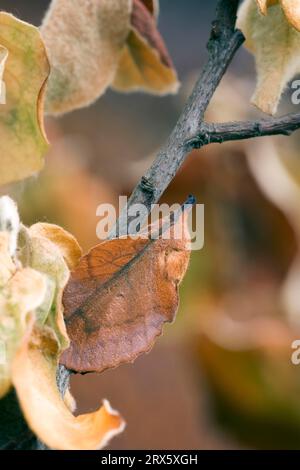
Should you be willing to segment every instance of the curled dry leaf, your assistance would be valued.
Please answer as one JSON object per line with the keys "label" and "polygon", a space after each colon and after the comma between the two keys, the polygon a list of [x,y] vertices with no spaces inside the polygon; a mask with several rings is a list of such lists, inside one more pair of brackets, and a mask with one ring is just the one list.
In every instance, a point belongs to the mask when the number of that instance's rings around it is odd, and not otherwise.
{"label": "curled dry leaf", "polygon": [[300,4],[299,0],[256,0],[259,8],[262,14],[267,15],[268,11],[268,7],[275,5],[280,3],[286,17],[289,22],[296,30],[300,31]]}
{"label": "curled dry leaf", "polygon": [[27,258],[26,262],[35,269],[46,274],[48,278],[48,295],[37,313],[41,322],[44,318],[47,325],[51,327],[56,334],[58,342],[61,346],[61,351],[69,346],[69,340],[66,332],[62,309],[62,293],[69,277],[69,270],[76,266],[82,254],[81,248],[74,237],[59,226],[49,224],[39,223],[30,227],[27,232],[26,248],[23,251],[23,256]]}
{"label": "curled dry leaf", "polygon": [[156,18],[158,14],[158,0],[92,0],[88,2],[81,0],[53,0],[42,24],[41,31],[46,44],[52,68],[47,90],[46,109],[49,114],[60,114],[88,105],[97,99],[111,85],[120,90],[126,91],[141,89],[155,93],[162,94],[176,91],[178,87],[177,77],[163,41],[156,27]]}
{"label": "curled dry leaf", "polygon": [[78,263],[82,255],[82,251],[80,246],[74,236],[69,233],[59,226],[53,224],[43,223],[38,223],[30,227],[30,236],[40,236],[46,238],[56,245],[60,251],[63,257],[66,262],[69,269],[74,269]]}
{"label": "curled dry leaf", "polygon": [[[49,296],[46,296],[45,301],[38,311],[38,318],[42,324],[51,328],[55,334],[61,353],[69,344],[69,340],[66,331],[63,316],[61,302],[63,290],[69,278],[69,270],[59,246],[46,237],[41,234],[42,230],[38,223],[25,231],[26,241],[25,245],[21,252],[20,259],[34,269],[46,275],[48,282],[48,290]],[[52,233],[48,226],[47,234]]]}
{"label": "curled dry leaf", "polygon": [[140,0],[141,2],[149,11],[155,18],[157,18],[159,13],[159,0]]}
{"label": "curled dry leaf", "polygon": [[117,89],[121,91],[128,91],[141,90],[151,92],[158,94],[176,93],[179,86],[177,75],[163,40],[156,27],[156,21],[153,15],[154,2],[143,2],[140,0],[133,0],[133,8],[131,18],[131,29],[124,48],[115,79],[113,85]]}
{"label": "curled dry leaf", "polygon": [[18,250],[11,253],[11,227],[16,221],[19,228],[19,217],[13,201],[3,196],[0,200],[0,228],[8,228],[0,232],[0,337],[1,359],[5,353],[4,361],[0,360],[0,399],[6,394],[13,384],[24,415],[31,430],[50,448],[67,450],[96,449],[103,447],[111,437],[123,430],[124,423],[119,414],[112,410],[106,401],[98,411],[77,417],[72,414],[75,408],[75,403],[68,390],[63,400],[57,387],[56,376],[59,356],[69,345],[62,312],[62,292],[69,277],[69,270],[67,264],[74,267],[82,253],[75,239],[61,228],[50,224],[37,224],[28,229],[22,226],[18,238]]}
{"label": "curled dry leaf", "polygon": [[299,0],[281,0],[281,4],[285,14],[288,20],[293,27],[299,31],[300,31],[300,5]]}
{"label": "curled dry leaf", "polygon": [[279,0],[256,0],[256,1],[261,13],[266,16],[268,7],[273,5],[279,2],[277,1]]}
{"label": "curled dry leaf", "polygon": [[178,286],[186,271],[190,255],[190,245],[185,212],[170,232],[170,239],[158,238],[150,241],[146,235],[135,238],[121,238],[103,242],[95,247],[81,260],[78,266],[72,273],[63,295],[64,312],[67,329],[71,342],[70,348],[63,353],[61,361],[67,368],[80,372],[96,371],[100,372],[108,368],[115,367],[121,363],[133,361],[140,353],[148,351],[152,346],[157,336],[161,334],[164,323],[173,321],[178,307]]}
{"label": "curled dry leaf", "polygon": [[[5,89],[5,103],[0,103],[0,184],[5,184],[25,178],[40,170],[43,165],[43,157],[48,148],[48,143],[44,132],[42,110],[43,106],[43,92],[45,83],[49,74],[49,65],[43,42],[38,29],[4,12],[0,12],[0,42],[2,54],[0,64],[0,79],[2,72]],[[3,51],[3,47],[7,51],[8,57]]]}
{"label": "curled dry leaf", "polygon": [[253,0],[245,0],[239,11],[238,20],[238,27],[242,30],[246,37],[246,46],[255,54],[257,73],[257,85],[255,93],[251,101],[264,112],[272,115],[276,113],[279,101],[286,85],[300,70],[300,57],[299,53],[300,41],[300,34],[288,21],[280,5],[276,4],[269,9],[267,16],[262,16]]}
{"label": "curled dry leaf", "polygon": [[74,417],[60,395],[56,382],[56,376],[58,352],[56,339],[51,329],[36,330],[25,337],[22,346],[18,351],[13,363],[12,374],[12,380],[18,394],[20,404],[25,417],[30,427],[49,448],[60,450],[92,450],[99,449],[106,445],[110,438],[124,430],[124,423],[121,417],[110,407],[108,402],[104,401],[102,406],[98,411]]}
{"label": "curled dry leaf", "polygon": [[46,291],[46,280],[44,276],[30,268],[24,268],[15,273],[1,290],[0,299],[0,335],[1,345],[4,345],[5,360],[0,363],[0,399],[8,392],[11,385],[11,363],[22,341],[24,335],[29,324],[29,314],[39,307],[43,301]]}

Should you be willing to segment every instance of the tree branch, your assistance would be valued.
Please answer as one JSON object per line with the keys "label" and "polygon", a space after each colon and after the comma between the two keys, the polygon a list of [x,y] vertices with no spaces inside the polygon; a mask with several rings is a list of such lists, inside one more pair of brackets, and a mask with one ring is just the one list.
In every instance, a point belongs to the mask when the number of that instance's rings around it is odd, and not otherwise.
{"label": "tree branch", "polygon": [[127,228],[132,218],[128,214],[129,208],[135,204],[143,204],[150,213],[152,204],[157,202],[174,177],[190,150],[184,143],[196,135],[199,128],[199,122],[202,122],[205,112],[212,97],[236,52],[244,41],[244,36],[240,31],[235,29],[236,17],[239,0],[219,0],[215,20],[212,25],[211,36],[207,46],[209,55],[208,60],[182,113],[170,137],[157,156],[152,166],[142,178],[134,190],[127,205],[123,210],[117,224],[116,230],[113,231],[111,236],[127,234]]}
{"label": "tree branch", "polygon": [[242,140],[258,137],[277,135],[291,135],[296,130],[300,128],[300,113],[296,113],[277,118],[264,119],[259,121],[252,121],[223,123],[219,124],[207,123],[202,123],[200,129],[195,137],[186,141],[185,144],[187,149],[200,148],[211,143],[222,143],[227,141]]}
{"label": "tree branch", "polygon": [[[219,0],[216,13],[216,19],[212,24],[211,35],[207,47],[209,55],[208,60],[182,113],[180,118],[167,142],[158,155],[153,165],[141,179],[117,222],[116,230],[112,232],[111,237],[118,235],[126,235],[130,218],[127,214],[128,210],[133,204],[142,203],[151,211],[151,205],[158,201],[161,195],[172,180],[190,150],[185,144],[186,140],[194,137],[199,129],[199,124],[203,119],[204,114],[212,97],[236,52],[244,41],[244,36],[240,31],[235,29],[236,17],[239,0]],[[58,385],[62,396],[71,374],[64,366],[60,366],[58,372]],[[41,449],[45,448],[41,442],[37,447]]]}
{"label": "tree branch", "polygon": [[[153,164],[139,182],[133,192],[117,223],[117,228],[113,231],[111,236],[127,234],[127,228],[131,220],[128,211],[133,204],[144,204],[150,213],[152,204],[157,202],[174,177],[187,156],[193,148],[203,146],[213,142],[222,142],[230,140],[237,140],[266,135],[283,134],[288,134],[300,127],[300,115],[293,115],[278,119],[265,120],[258,122],[248,122],[242,123],[238,122],[219,124],[210,124],[203,122],[204,114],[210,102],[212,97],[235,54],[244,41],[244,36],[239,30],[235,29],[236,17],[239,0],[219,0],[216,12],[216,19],[212,24],[211,34],[207,47],[209,56],[207,61],[190,97],[187,102],[175,127],[166,143],[158,154]],[[58,378],[58,382],[61,394],[65,389],[70,373],[64,367],[60,365]],[[39,448],[43,448],[42,443]]]}

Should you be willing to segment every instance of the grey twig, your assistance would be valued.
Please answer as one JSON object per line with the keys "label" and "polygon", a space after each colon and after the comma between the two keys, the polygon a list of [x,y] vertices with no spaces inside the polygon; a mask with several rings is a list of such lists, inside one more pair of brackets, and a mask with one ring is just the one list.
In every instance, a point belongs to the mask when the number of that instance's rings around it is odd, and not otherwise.
{"label": "grey twig", "polygon": [[117,223],[117,229],[113,231],[119,235],[126,235],[128,226],[131,220],[128,214],[128,208],[135,204],[144,204],[150,213],[152,203],[156,203],[179,169],[190,150],[184,143],[198,134],[200,124],[203,120],[204,114],[214,93],[227,69],[234,55],[244,41],[244,36],[239,30],[235,29],[236,16],[239,0],[219,0],[215,20],[212,25],[211,36],[207,45],[208,53],[208,59],[191,95],[187,102],[175,127],[168,140],[157,156],[156,160],[137,185],[132,194]]}
{"label": "grey twig", "polygon": [[228,67],[234,55],[245,39],[241,32],[235,28],[236,16],[239,0],[219,0],[217,7],[216,18],[212,25],[211,35],[207,47],[209,55],[208,60],[189,99],[186,104],[174,129],[166,143],[161,149],[152,165],[138,183],[120,217],[112,234],[125,235],[132,218],[128,215],[129,208],[135,204],[144,204],[150,213],[152,204],[157,203],[162,194],[171,182],[187,156],[193,148],[200,148],[211,143],[221,143],[226,141],[239,140],[272,135],[289,135],[300,127],[300,114],[292,114],[279,118],[273,118],[250,122],[236,122],[217,124],[204,123],[204,114],[212,97]]}
{"label": "grey twig", "polygon": [[275,135],[289,135],[300,128],[300,113],[293,114],[289,114],[283,117],[264,119],[257,121],[233,122],[217,124],[205,123],[201,124],[198,131],[194,137],[185,141],[185,145],[188,151],[194,148],[200,148],[211,143],[222,143],[227,141],[242,140],[258,137],[261,137]]}

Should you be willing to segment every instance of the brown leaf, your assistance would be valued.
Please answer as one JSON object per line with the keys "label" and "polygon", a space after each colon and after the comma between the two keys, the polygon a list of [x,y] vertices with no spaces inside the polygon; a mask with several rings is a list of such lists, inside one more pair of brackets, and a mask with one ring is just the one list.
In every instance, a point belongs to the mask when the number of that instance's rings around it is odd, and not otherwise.
{"label": "brown leaf", "polygon": [[127,39],[126,46],[121,57],[119,65],[113,86],[117,89],[123,91],[133,91],[138,89],[159,94],[176,93],[179,86],[177,75],[164,42],[157,28],[155,19],[152,15],[150,2],[147,2],[147,6],[140,0],[133,0],[133,8],[131,18],[131,31]]}
{"label": "brown leaf", "polygon": [[157,18],[159,11],[159,0],[139,0],[149,11],[155,18]]}
{"label": "brown leaf", "polygon": [[[145,237],[115,239],[101,243],[95,247],[81,260],[77,268],[72,273],[63,295],[64,312],[67,329],[71,342],[71,347],[62,354],[61,362],[68,368],[79,372],[102,371],[125,362],[131,362],[141,353],[150,350],[157,336],[161,335],[164,322],[173,322],[178,306],[178,286],[186,271],[190,254],[189,238],[186,222],[186,217],[182,215],[171,231],[170,240],[159,238],[153,241]],[[176,235],[179,227],[182,236]]]}
{"label": "brown leaf", "polygon": [[146,40],[151,47],[156,50],[162,63],[168,67],[172,67],[172,62],[165,45],[163,40],[157,29],[155,23],[149,14],[149,13],[143,4],[138,0],[133,0],[133,9],[131,17],[131,24],[133,29],[145,40]]}

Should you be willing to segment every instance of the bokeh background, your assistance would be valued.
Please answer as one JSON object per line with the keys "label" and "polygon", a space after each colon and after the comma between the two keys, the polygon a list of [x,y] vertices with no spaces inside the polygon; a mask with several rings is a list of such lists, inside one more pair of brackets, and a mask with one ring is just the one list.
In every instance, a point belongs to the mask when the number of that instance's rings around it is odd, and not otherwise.
{"label": "bokeh background", "polygon": [[[165,333],[149,355],[139,357],[136,362],[104,373],[72,377],[72,390],[78,405],[78,413],[94,410],[105,396],[127,421],[127,430],[110,444],[110,449],[185,449],[300,448],[300,367],[291,363],[292,342],[300,337],[300,258],[298,254],[300,239],[300,183],[299,134],[289,138],[272,138],[210,146],[191,154],[163,198],[167,203],[183,202],[188,194],[195,194],[199,203],[205,203],[205,248],[192,254],[190,269],[181,288],[181,303],[176,323],[165,328]],[[152,160],[174,125],[206,58],[206,45],[217,0],[161,0],[159,27],[178,71],[182,86],[178,96],[158,98],[143,94],[124,95],[109,91],[95,105],[55,120],[47,119],[47,132],[52,145],[44,169],[40,175],[5,189],[18,201],[23,222],[29,224],[39,221],[58,223],[75,235],[85,250],[96,244],[96,207],[103,202],[117,204],[119,195],[128,195]],[[242,49],[234,60],[207,114],[207,120],[218,121],[252,118],[261,114],[251,108],[249,101],[254,88],[255,74],[253,58]],[[0,7],[39,26],[48,4],[47,0],[0,0]],[[287,91],[279,112],[290,110],[291,90]]]}

